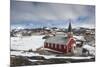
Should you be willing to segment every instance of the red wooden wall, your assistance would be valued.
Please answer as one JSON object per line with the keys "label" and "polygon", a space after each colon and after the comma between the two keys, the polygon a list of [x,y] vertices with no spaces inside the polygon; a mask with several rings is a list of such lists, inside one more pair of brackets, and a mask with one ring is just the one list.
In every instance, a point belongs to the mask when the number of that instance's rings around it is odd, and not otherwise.
{"label": "red wooden wall", "polygon": [[72,46],[75,42],[76,41],[72,38],[70,39],[69,39],[68,43],[66,45],[62,44],[58,44],[50,43],[44,43],[44,48],[47,48],[57,51],[64,53],[66,53],[70,51],[71,51]]}

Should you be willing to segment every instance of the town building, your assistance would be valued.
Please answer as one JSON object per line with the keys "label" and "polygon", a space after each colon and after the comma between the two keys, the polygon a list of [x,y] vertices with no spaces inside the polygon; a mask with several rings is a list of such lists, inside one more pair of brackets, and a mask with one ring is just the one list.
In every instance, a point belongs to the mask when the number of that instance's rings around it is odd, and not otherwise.
{"label": "town building", "polygon": [[66,35],[59,35],[51,36],[45,40],[44,44],[44,48],[48,49],[55,52],[61,53],[65,53],[74,52],[74,49],[76,45],[76,42],[73,36],[72,28],[71,23],[70,21],[69,25],[68,30],[66,33]]}

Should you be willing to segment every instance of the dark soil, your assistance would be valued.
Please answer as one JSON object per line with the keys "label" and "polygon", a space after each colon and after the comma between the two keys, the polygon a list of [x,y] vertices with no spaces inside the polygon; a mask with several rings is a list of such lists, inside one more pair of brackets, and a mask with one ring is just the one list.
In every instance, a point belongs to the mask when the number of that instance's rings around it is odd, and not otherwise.
{"label": "dark soil", "polygon": [[[82,62],[91,62],[95,61],[95,58],[87,59],[71,59],[57,58],[53,58],[47,59],[41,56],[33,56],[29,57],[23,56],[11,56],[11,67],[18,66],[23,66],[36,65],[41,65],[50,64],[54,64],[67,63],[75,63],[79,62],[77,63]],[[34,60],[39,60],[37,61],[33,61],[35,62],[29,61],[29,59]]]}

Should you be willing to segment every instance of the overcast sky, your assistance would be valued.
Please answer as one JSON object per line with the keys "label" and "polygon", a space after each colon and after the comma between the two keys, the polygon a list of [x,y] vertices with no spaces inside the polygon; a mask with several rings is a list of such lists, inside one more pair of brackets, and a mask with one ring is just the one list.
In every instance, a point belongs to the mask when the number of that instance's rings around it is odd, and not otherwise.
{"label": "overcast sky", "polygon": [[21,27],[28,28],[43,27],[43,26],[52,27],[59,27],[64,28],[68,26],[69,20],[70,19],[71,19],[73,27],[95,27],[95,6],[91,5],[80,5],[64,4],[46,3],[40,2],[42,3],[38,2],[31,2],[15,1],[11,1],[11,28]]}

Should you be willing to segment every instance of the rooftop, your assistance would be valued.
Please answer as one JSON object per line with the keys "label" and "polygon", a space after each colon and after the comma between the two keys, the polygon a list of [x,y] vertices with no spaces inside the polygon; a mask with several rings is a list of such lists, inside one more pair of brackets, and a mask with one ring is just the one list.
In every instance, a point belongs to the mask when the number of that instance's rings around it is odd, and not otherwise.
{"label": "rooftop", "polygon": [[65,45],[66,44],[68,40],[67,36],[63,35],[58,36],[56,35],[57,36],[52,36],[46,39],[45,42],[50,43],[60,44]]}

